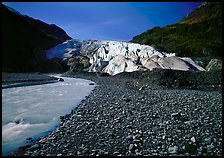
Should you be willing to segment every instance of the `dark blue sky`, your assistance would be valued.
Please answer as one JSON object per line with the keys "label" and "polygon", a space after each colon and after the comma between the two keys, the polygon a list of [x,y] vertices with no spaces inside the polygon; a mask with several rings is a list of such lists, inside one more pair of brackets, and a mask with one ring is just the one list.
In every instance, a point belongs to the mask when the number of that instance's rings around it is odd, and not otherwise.
{"label": "dark blue sky", "polygon": [[2,3],[18,11],[22,14],[27,15],[45,22],[49,24],[55,24],[64,29],[72,38],[81,39],[93,39],[110,40],[129,41],[135,36],[153,27],[158,26],[162,27],[171,24],[175,23],[179,21],[189,13],[195,9],[203,3],[201,2],[4,2]]}

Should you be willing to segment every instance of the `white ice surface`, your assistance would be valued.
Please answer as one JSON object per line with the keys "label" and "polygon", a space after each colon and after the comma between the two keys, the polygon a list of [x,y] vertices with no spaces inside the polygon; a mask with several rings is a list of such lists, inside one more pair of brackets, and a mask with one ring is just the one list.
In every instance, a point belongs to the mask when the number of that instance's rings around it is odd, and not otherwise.
{"label": "white ice surface", "polygon": [[[90,59],[90,63],[92,64],[89,68],[89,72],[94,72],[101,71],[101,67],[103,62],[107,62],[109,63],[102,71],[110,74],[111,75],[115,75],[119,73],[136,71],[140,69],[139,65],[140,65],[147,69],[151,70],[155,68],[170,69],[186,71],[190,70],[199,71],[204,71],[204,69],[196,64],[195,64],[193,60],[189,58],[182,58],[175,56],[175,53],[168,53],[156,50],[151,46],[145,45],[141,45],[136,43],[117,41],[95,40],[88,40],[86,41],[71,39],[51,49],[47,52],[48,58],[59,57],[64,60],[76,55],[80,53],[81,54],[88,57]],[[140,61],[140,63],[135,61]]]}
{"label": "white ice surface", "polygon": [[3,89],[2,92],[2,148],[3,156],[14,150],[25,143],[26,139],[27,138],[36,136],[53,129],[59,124],[60,120],[60,116],[70,113],[72,109],[76,107],[85,97],[91,93],[95,86],[88,84],[94,82],[87,80],[62,77],[66,81],[48,84],[31,86],[18,87],[14,88]]}

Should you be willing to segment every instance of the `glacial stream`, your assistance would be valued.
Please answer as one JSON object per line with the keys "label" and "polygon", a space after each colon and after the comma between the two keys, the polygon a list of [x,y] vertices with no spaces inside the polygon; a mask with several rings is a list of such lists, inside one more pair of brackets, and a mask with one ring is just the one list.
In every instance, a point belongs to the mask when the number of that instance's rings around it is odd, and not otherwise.
{"label": "glacial stream", "polygon": [[44,135],[54,129],[59,125],[60,121],[60,117],[70,113],[72,109],[79,105],[82,100],[91,93],[95,86],[96,85],[89,85],[92,81],[81,79],[70,78],[64,77],[60,77],[64,79],[64,82],[59,82],[39,85],[18,87],[2,89],[2,155],[7,155],[14,151],[19,147],[27,144],[28,142],[27,138],[37,138]]}

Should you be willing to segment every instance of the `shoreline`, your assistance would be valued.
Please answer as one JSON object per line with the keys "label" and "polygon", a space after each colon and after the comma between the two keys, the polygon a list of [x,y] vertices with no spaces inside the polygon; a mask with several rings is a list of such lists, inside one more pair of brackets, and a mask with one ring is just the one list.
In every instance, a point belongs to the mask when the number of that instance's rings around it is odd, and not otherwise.
{"label": "shoreline", "polygon": [[[55,84],[49,85],[33,86],[27,89],[29,90],[28,91],[32,93],[28,94],[31,99],[39,96],[34,94],[42,91],[44,96],[45,94],[50,100],[51,96],[50,98],[51,95],[44,92],[44,88],[48,91],[46,92],[51,92],[51,90],[49,90],[50,88],[53,90],[52,92],[57,91],[58,87],[57,85],[65,85],[70,84],[70,86],[69,87],[65,86],[64,91],[62,87],[59,92],[62,97],[64,93],[65,95],[63,98],[67,97],[67,98],[65,102],[68,103],[68,101],[72,99],[73,101],[69,103],[69,110],[67,106],[68,111],[64,112],[59,115],[55,115],[56,118],[52,118],[53,120],[57,118],[57,122],[56,126],[51,129],[49,127],[49,131],[52,131],[56,129],[60,122],[59,116],[62,116],[68,113],[70,113],[70,110],[79,103],[80,99],[84,98],[85,94],[81,95],[85,90],[80,89],[78,93],[78,101],[75,100],[72,95],[67,95],[66,96],[67,93],[72,94],[69,92],[74,92],[74,90],[77,87],[72,85],[77,85],[78,87],[82,87],[79,85],[83,85],[83,87],[94,87],[91,85],[95,85],[90,81],[83,81],[83,83],[80,79],[63,79],[60,75],[62,74],[45,74],[51,76],[57,76],[55,77],[63,80],[64,81],[65,80],[66,83],[57,83],[56,85],[56,89],[54,85]],[[23,134],[24,138],[22,136],[20,139],[24,140],[24,144],[19,145],[15,151],[19,148],[25,148],[30,147],[31,144],[32,146],[32,142],[36,140],[41,136],[45,135],[47,135],[43,133],[49,133],[47,132],[42,132],[40,133],[31,137],[24,135]],[[29,98],[23,99],[23,96],[26,96],[27,91],[26,89],[21,91],[25,93],[18,93],[18,96],[22,94],[21,99],[19,96],[18,101],[22,99],[26,101],[22,104],[17,104],[15,100],[11,102],[12,103],[7,105],[11,105],[15,103],[16,106],[21,108],[26,103]],[[19,121],[14,121],[12,120],[11,122],[16,124],[20,124],[26,128],[25,125],[30,126],[28,119],[22,119],[24,118],[20,119],[16,119]],[[11,97],[10,98],[11,94],[6,92],[9,92],[20,91],[20,88],[13,88],[10,90],[9,88],[4,94],[5,100],[7,100],[7,98],[13,99],[15,97]],[[49,119],[46,119],[44,122],[38,125],[38,123],[31,123],[31,125],[33,125],[37,127],[37,131],[41,126],[41,124],[47,124]],[[12,150],[8,152],[4,152],[9,149],[11,149],[4,145],[4,149],[3,156],[10,155],[10,154]],[[15,73],[13,75],[9,74],[7,75],[10,75],[13,81],[18,81],[18,78]],[[23,78],[27,79],[27,74],[24,74],[20,73],[19,76],[20,80],[23,80]],[[36,102],[38,104],[43,101],[46,102],[43,95],[43,98],[41,97],[39,98],[41,99]],[[44,78],[48,79],[50,77],[48,77],[41,75],[44,77],[40,78],[40,77],[33,79],[35,81]],[[45,117],[45,115],[41,115],[41,111],[36,113],[37,115],[41,117],[40,119]],[[61,105],[56,102],[52,104],[53,108],[57,105],[58,105],[60,109]],[[30,108],[30,111],[36,110],[36,106],[35,106],[30,105],[35,108]],[[50,101],[49,104],[47,103],[46,110],[48,110],[50,106]],[[15,132],[19,130],[23,131],[19,128],[20,125],[17,126],[18,130],[14,130],[13,134]],[[8,138],[7,133],[9,132],[5,132],[7,130],[4,130],[4,134]],[[37,75],[35,74],[29,74],[29,76],[35,76]],[[34,112],[30,117],[35,116]],[[29,89],[33,89],[33,94]],[[45,83],[46,82],[50,82],[47,80],[43,82]],[[15,110],[16,109],[12,109],[8,111],[11,112],[11,110]],[[26,123],[22,121],[22,120],[26,120]],[[26,88],[23,85],[22,89]],[[35,102],[32,102],[33,105],[35,105]],[[8,103],[4,101],[5,105]],[[33,81],[31,84],[34,85]],[[4,141],[5,143],[5,139],[3,137]],[[4,107],[4,111],[6,112],[5,109]],[[69,81],[73,81],[73,83],[71,82]],[[45,87],[49,87],[49,89],[47,88]],[[27,116],[27,112],[25,115]],[[37,83],[40,84],[41,82]],[[87,92],[90,93],[91,91]],[[11,130],[6,129],[9,131]],[[58,82],[57,79],[56,82]],[[54,99],[57,100],[57,98]],[[45,110],[41,110],[44,111],[46,111]],[[7,118],[3,119],[6,120],[6,119]],[[5,122],[4,125],[6,125]],[[60,103],[60,98],[59,101]],[[73,103],[76,102],[78,103]],[[29,103],[28,106],[29,108]],[[8,106],[3,106],[6,107]]]}
{"label": "shoreline", "polygon": [[65,73],[63,76],[87,79],[95,82],[97,85],[90,95],[85,98],[71,113],[65,116],[61,117],[61,122],[58,128],[52,132],[47,136],[42,137],[31,147],[22,152],[13,154],[15,155],[38,156],[62,156],[66,155],[83,156],[132,156],[136,155],[153,156],[187,156],[191,155],[202,156],[218,156],[222,155],[222,99],[221,92],[216,90],[209,91],[186,89],[165,88],[157,87],[142,86],[141,80],[132,77],[131,75],[127,76],[123,75],[114,77],[108,76],[100,76],[93,73]]}
{"label": "shoreline", "polygon": [[8,73],[2,72],[2,89],[9,88],[24,86],[29,86],[43,84],[47,84],[51,83],[58,82],[58,78],[54,77],[51,77],[45,74],[33,73]]}

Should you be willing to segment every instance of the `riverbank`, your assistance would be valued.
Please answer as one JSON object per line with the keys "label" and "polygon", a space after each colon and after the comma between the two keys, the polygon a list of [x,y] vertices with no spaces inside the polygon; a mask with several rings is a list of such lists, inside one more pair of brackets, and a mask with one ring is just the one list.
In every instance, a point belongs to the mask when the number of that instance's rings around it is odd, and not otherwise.
{"label": "riverbank", "polygon": [[[20,87],[3,89],[2,92],[2,118],[3,116],[2,125],[2,154],[7,155],[14,151],[22,146],[29,146],[32,141],[46,134],[49,130],[51,131],[55,129],[59,125],[60,121],[60,117],[69,113],[74,107],[78,106],[82,99],[89,95],[95,86],[93,82],[81,79],[70,78],[64,77],[60,77],[60,74],[48,74],[51,76],[55,76],[64,80],[64,82],[58,82],[50,84],[44,84],[32,86],[24,86]],[[24,78],[28,75],[24,74]]]}
{"label": "riverbank", "polygon": [[[86,79],[94,81],[97,85],[93,92],[81,102],[79,106],[66,116],[61,117],[61,122],[59,127],[49,135],[41,138],[32,147],[13,155],[46,156],[62,156],[66,155],[83,156],[92,156],[97,155],[101,156],[108,155],[122,155],[126,156],[139,155],[149,156],[153,155],[164,156],[187,156],[191,155],[222,156],[222,105],[221,80],[217,82],[219,75],[207,77],[211,84],[205,84],[203,89],[203,83],[208,83],[205,78],[201,78],[200,85],[192,79],[190,83],[181,80],[184,75],[180,73],[174,73],[169,71],[165,71],[167,77],[162,80],[157,80],[162,77],[164,72],[157,71],[155,72],[145,72],[145,78],[143,73],[136,72],[134,73],[126,73],[112,77],[93,73],[74,73],[70,72],[63,74],[67,76]],[[169,78],[173,76],[177,79],[172,84]],[[154,79],[147,78],[154,76]],[[164,79],[168,81],[163,83]]]}
{"label": "riverbank", "polygon": [[33,73],[8,73],[2,72],[2,89],[7,88],[17,87],[22,86],[26,86],[35,85],[51,83],[59,81],[57,80],[59,79],[55,77],[51,77],[45,74]]}

